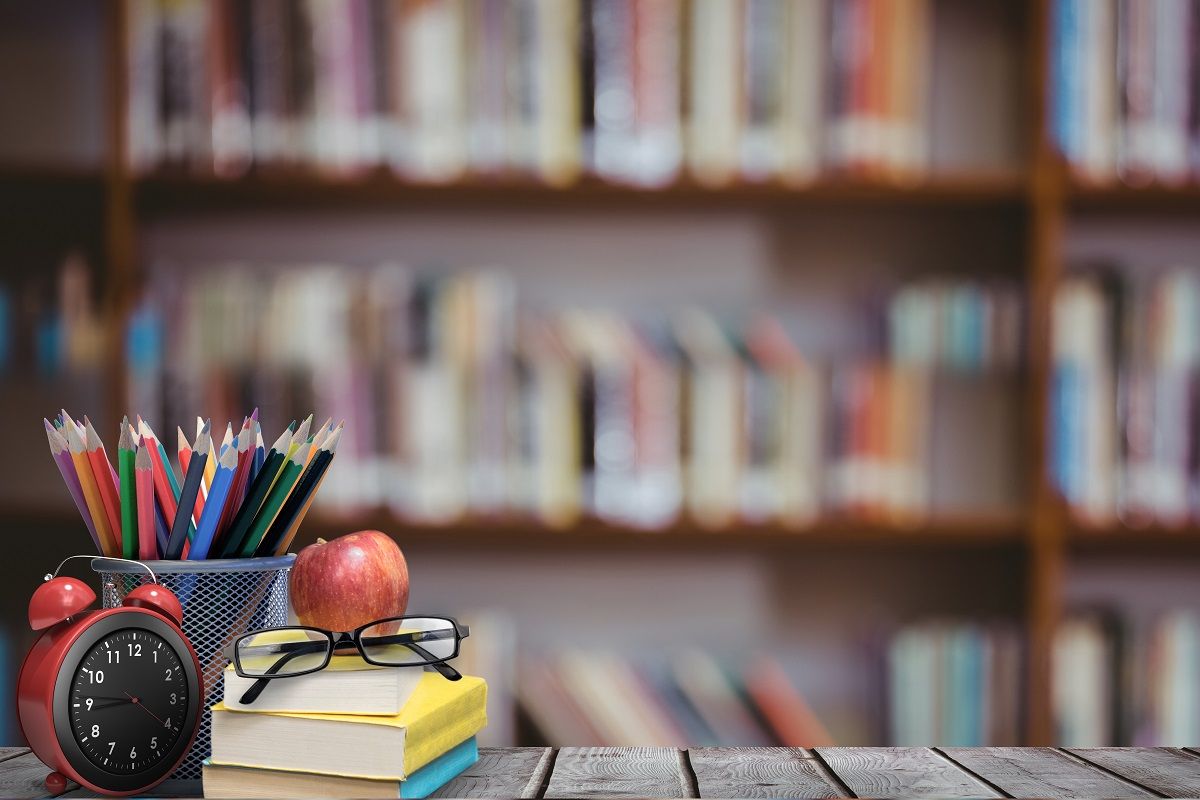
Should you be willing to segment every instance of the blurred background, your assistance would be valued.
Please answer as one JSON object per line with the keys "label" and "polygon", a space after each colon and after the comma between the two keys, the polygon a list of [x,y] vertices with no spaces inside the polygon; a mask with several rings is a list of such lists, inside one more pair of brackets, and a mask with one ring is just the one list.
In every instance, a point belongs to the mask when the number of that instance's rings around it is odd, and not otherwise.
{"label": "blurred background", "polygon": [[[473,627],[460,665],[492,686],[486,744],[1196,744],[1200,739],[1200,370],[1199,261],[1200,7],[1186,0],[133,0],[2,3],[0,11],[0,404],[7,448],[0,466],[0,527],[12,557],[0,586],[0,686],[9,694],[28,642],[25,603],[45,571],[91,544],[47,451],[41,417],[88,414],[112,449],[121,414],[141,414],[169,441],[202,414],[218,428],[259,406],[269,440],[292,418],[346,418],[347,436],[296,545],[366,527],[388,531],[410,559],[413,611],[457,613]],[[0,745],[19,742],[11,702],[0,703]]]}

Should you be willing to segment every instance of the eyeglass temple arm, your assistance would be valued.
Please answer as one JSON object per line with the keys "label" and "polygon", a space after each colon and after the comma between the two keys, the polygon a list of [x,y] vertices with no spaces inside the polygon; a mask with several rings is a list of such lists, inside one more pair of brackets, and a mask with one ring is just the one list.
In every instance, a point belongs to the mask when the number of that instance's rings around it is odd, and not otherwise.
{"label": "eyeglass temple arm", "polygon": [[265,676],[260,676],[250,688],[240,698],[241,704],[248,704],[253,703],[266,687],[270,680],[269,676],[273,676],[288,663],[293,659],[300,656],[322,651],[328,647],[328,643],[320,641],[292,643],[293,650],[281,654],[280,658],[266,670]]}
{"label": "eyeglass temple arm", "polygon": [[[425,665],[431,667],[448,680],[455,681],[462,679],[462,674],[445,662],[445,659],[440,659],[424,648],[412,641],[412,633],[378,637],[377,642],[381,644],[396,644],[407,648],[427,661]],[[439,630],[431,632],[425,632],[424,639],[444,639],[453,635]]]}

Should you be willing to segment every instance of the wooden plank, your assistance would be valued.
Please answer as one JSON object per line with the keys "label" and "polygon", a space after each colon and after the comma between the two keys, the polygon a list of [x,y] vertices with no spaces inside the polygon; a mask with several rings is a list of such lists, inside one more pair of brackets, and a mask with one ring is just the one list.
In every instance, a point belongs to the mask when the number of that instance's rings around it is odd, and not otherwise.
{"label": "wooden plank", "polygon": [[1181,750],[1173,748],[1071,748],[1069,751],[1082,758],[1162,795],[1169,797],[1200,797],[1200,759]]}
{"label": "wooden plank", "polygon": [[842,747],[838,748],[820,748],[816,751],[836,776],[858,797],[887,797],[898,796],[921,797],[1000,797],[995,790],[963,770],[941,754],[927,748],[909,747],[875,748]]}
{"label": "wooden plank", "polygon": [[594,797],[647,797],[676,798],[697,796],[690,774],[686,768],[683,751],[673,748],[629,747],[591,747],[587,748],[562,748],[558,753],[545,798]]}
{"label": "wooden plank", "polygon": [[1046,748],[995,747],[991,748],[966,748],[949,747],[938,749],[954,761],[1013,797],[1066,798],[1093,797],[1142,797],[1154,795],[1135,784],[1113,776],[1058,750]]}
{"label": "wooden plank", "polygon": [[430,797],[449,798],[475,798],[492,797],[537,798],[553,763],[553,750],[549,748],[482,748],[477,763],[437,791]]}
{"label": "wooden plank", "polygon": [[699,797],[740,798],[830,798],[843,796],[845,791],[822,763],[809,752],[800,748],[770,747],[740,748],[711,747],[688,749],[687,756],[696,778]]}
{"label": "wooden plank", "polygon": [[[30,751],[2,762],[0,766],[0,797],[9,798],[40,798],[49,796],[44,781],[50,770]],[[73,783],[68,783],[67,791],[79,788]]]}
{"label": "wooden plank", "polygon": [[26,747],[0,747],[0,762],[8,760],[30,752],[30,749]]}

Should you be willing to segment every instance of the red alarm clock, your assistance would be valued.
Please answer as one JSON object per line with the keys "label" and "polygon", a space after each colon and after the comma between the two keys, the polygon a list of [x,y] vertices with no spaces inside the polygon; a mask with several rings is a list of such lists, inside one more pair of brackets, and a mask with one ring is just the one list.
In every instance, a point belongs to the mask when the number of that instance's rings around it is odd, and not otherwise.
{"label": "red alarm clock", "polygon": [[24,660],[18,682],[18,714],[22,731],[33,752],[52,770],[45,783],[52,793],[62,793],[69,779],[100,793],[125,796],[150,789],[168,776],[185,756],[198,730],[203,693],[199,662],[181,628],[183,608],[174,594],[159,584],[148,566],[153,582],[130,590],[119,608],[88,609],[97,600],[94,591],[78,579],[48,575],[32,596],[29,606],[29,625],[41,633]]}

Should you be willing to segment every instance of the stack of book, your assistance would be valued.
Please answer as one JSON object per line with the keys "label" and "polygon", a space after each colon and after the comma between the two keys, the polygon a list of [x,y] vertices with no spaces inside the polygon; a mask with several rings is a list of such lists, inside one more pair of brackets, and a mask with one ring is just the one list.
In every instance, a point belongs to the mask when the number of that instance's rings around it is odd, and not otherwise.
{"label": "stack of book", "polygon": [[486,725],[486,682],[474,676],[451,682],[435,673],[409,668],[375,668],[355,656],[337,656],[327,669],[308,675],[274,680],[250,706],[238,701],[255,680],[238,677],[231,666],[225,673],[225,701],[212,708],[212,753],[203,770],[204,796],[214,798],[427,797],[477,761],[476,734]]}
{"label": "stack of book", "polygon": [[1067,278],[1057,290],[1053,315],[1053,368],[1050,463],[1055,483],[1079,521],[1103,526],[1118,519],[1132,525],[1180,525],[1200,517],[1200,453],[1194,445],[1200,422],[1200,277],[1195,269],[1171,269],[1147,279],[1129,280],[1114,274],[1078,275]]}
{"label": "stack of book", "polygon": [[[173,419],[199,406],[218,414],[238,397],[266,398],[262,414],[277,420],[315,406],[356,422],[339,443],[339,467],[325,482],[318,503],[328,512],[388,507],[395,515],[425,523],[448,523],[466,516],[518,516],[565,529],[584,516],[627,527],[661,529],[684,516],[713,529],[745,522],[803,526],[826,516],[916,523],[932,513],[985,513],[1017,503],[1016,436],[1023,309],[1016,287],[1006,283],[925,280],[863,303],[847,342],[830,343],[800,310],[750,316],[705,309],[666,310],[651,320],[601,308],[523,308],[514,281],[499,271],[420,276],[393,264],[373,269],[296,266],[289,270],[214,267],[180,278],[165,268],[139,319],[138,350],[129,352],[134,403]],[[301,308],[305,325],[292,323]]]}
{"label": "stack of book", "polygon": [[685,167],[699,180],[716,185],[736,179],[804,182],[828,168],[900,177],[922,173],[929,164],[934,3],[929,0],[745,0],[521,0],[357,0],[257,3],[136,0],[130,14],[128,152],[135,169],[181,166],[233,176],[253,166],[304,165],[339,174],[384,166],[419,180],[452,180],[469,173],[484,175],[522,174],[564,184],[587,170],[610,180],[652,185],[673,181]]}
{"label": "stack of book", "polygon": [[1197,6],[1185,0],[1055,0],[1052,15],[1050,127],[1060,150],[1080,176],[1094,181],[1108,181],[1119,176],[1125,182],[1181,182],[1200,171],[1200,115],[1196,97],[1200,86],[1200,57],[1196,45]]}

